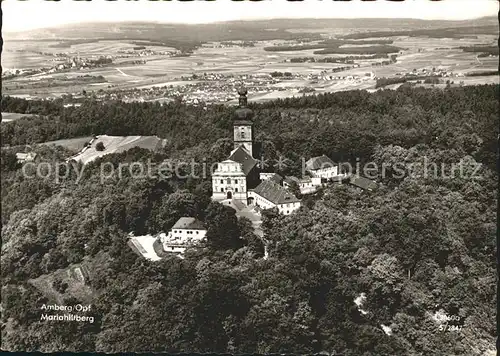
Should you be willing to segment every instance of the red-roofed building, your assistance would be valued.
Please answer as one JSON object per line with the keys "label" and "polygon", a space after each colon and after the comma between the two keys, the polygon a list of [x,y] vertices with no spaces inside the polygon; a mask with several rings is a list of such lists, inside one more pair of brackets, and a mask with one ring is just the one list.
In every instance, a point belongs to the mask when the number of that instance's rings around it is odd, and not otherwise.
{"label": "red-roofed building", "polygon": [[182,255],[187,248],[196,244],[204,240],[206,235],[207,231],[202,222],[193,217],[181,217],[174,225],[167,235],[164,234],[160,236],[160,240],[163,246],[163,251]]}
{"label": "red-roofed building", "polygon": [[317,177],[327,179],[331,179],[339,176],[339,169],[338,164],[333,161],[326,155],[321,156],[313,157],[306,162],[305,167],[306,171],[313,177]]}
{"label": "red-roofed building", "polygon": [[271,180],[265,180],[256,187],[248,192],[249,202],[263,209],[271,209],[277,207],[280,213],[287,215],[300,208],[302,202],[288,190]]}

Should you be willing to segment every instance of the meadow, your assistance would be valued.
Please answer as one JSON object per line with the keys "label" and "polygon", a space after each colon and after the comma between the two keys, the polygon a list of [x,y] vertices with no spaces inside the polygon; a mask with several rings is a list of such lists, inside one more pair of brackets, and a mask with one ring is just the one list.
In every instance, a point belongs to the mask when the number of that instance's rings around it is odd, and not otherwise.
{"label": "meadow", "polygon": [[50,146],[59,146],[63,147],[69,151],[71,152],[78,153],[84,148],[85,144],[89,142],[93,137],[92,136],[88,136],[86,137],[74,138],[68,139],[64,139],[44,142],[43,145]]}
{"label": "meadow", "polygon": [[33,115],[29,114],[25,114],[6,112],[2,112],[1,114],[2,120],[0,121],[4,122],[8,122],[24,117],[28,117]]}
{"label": "meadow", "polygon": [[[140,147],[154,151],[159,150],[166,145],[166,140],[153,136],[115,136],[101,135],[96,138],[89,147],[85,149],[73,156],[71,158],[84,164],[86,164],[98,158],[108,154],[124,152],[134,147]],[[100,143],[104,145],[104,150],[100,151],[95,147]]]}
{"label": "meadow", "polygon": [[[443,38],[403,36],[383,37],[365,37],[361,40],[348,40],[340,41],[327,39],[320,42],[338,45],[336,49],[318,50],[317,41],[310,42],[309,49],[292,50],[298,41],[273,40],[257,41],[254,47],[216,47],[218,42],[201,45],[188,56],[176,57],[157,55],[142,57],[138,55],[127,58],[116,58],[111,65],[103,67],[75,69],[59,73],[45,73],[5,80],[2,84],[4,93],[15,96],[50,97],[59,97],[68,93],[75,93],[112,90],[159,87],[182,81],[182,77],[200,76],[206,73],[219,73],[228,76],[252,75],[259,74],[266,75],[276,71],[293,73],[296,78],[270,86],[268,93],[259,93],[254,99],[261,100],[299,94],[300,87],[310,86],[320,92],[353,89],[369,89],[375,87],[375,81],[355,82],[335,79],[318,82],[305,79],[308,75],[357,76],[363,77],[367,73],[372,73],[377,77],[393,77],[422,68],[438,68],[464,75],[472,72],[498,69],[498,56],[479,57],[481,53],[463,49],[494,45],[496,40],[494,35],[478,34],[470,37]],[[77,56],[89,58],[123,55],[123,51],[133,51],[134,41],[117,40],[73,41],[27,41],[5,41],[5,55],[2,59],[3,68],[45,68],[55,65],[54,55],[62,52],[69,56]],[[389,60],[383,58],[354,60],[355,67],[341,63],[290,63],[291,59],[299,57],[313,57],[318,59],[333,57],[341,59],[347,56],[368,52],[379,48],[389,51],[400,49],[395,64],[374,65]],[[491,83],[494,78],[478,77],[471,80],[463,80],[464,84]],[[148,49],[159,51],[176,50],[171,46],[144,46]],[[77,80],[81,76],[100,77],[104,80]],[[130,64],[130,60],[147,60],[142,64]],[[335,32],[335,29],[322,29],[322,34]],[[212,84],[220,87],[226,78]],[[344,70],[331,72],[338,67],[348,67]],[[41,56],[40,52],[53,54]],[[279,89],[287,86],[287,91]]]}

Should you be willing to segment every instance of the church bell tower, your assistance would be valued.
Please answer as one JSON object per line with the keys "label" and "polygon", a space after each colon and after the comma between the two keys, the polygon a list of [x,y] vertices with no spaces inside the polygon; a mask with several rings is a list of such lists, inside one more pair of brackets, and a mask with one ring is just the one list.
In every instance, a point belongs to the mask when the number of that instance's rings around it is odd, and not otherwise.
{"label": "church bell tower", "polygon": [[234,137],[234,150],[241,146],[243,146],[250,154],[253,158],[253,111],[247,107],[247,88],[241,88],[238,90],[239,98],[239,106],[234,115],[233,127]]}

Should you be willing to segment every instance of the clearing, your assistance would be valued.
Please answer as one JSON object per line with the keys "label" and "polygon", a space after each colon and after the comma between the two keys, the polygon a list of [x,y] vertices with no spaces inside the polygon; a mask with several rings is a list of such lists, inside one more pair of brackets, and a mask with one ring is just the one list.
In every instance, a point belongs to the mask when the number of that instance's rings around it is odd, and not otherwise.
{"label": "clearing", "polygon": [[8,122],[13,121],[19,119],[23,117],[30,117],[34,115],[32,114],[22,114],[18,113],[2,112],[1,115],[2,119],[1,122]]}
{"label": "clearing", "polygon": [[[110,154],[124,152],[134,147],[138,147],[154,151],[158,151],[165,147],[167,141],[156,136],[114,136],[103,135],[95,137],[97,138],[92,141],[90,146],[83,148],[79,153],[69,158],[86,164],[100,157]],[[104,146],[104,151],[99,151],[95,148],[98,143],[102,143]]]}

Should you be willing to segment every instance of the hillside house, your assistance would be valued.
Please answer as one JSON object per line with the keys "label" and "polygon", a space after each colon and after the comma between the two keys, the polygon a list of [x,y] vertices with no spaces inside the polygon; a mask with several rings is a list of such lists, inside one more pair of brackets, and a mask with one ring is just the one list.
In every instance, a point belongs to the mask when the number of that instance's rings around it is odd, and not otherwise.
{"label": "hillside house", "polygon": [[364,191],[371,191],[375,189],[378,185],[375,181],[359,176],[353,176],[349,178],[348,183],[351,185]]}
{"label": "hillside house", "polygon": [[322,186],[322,178],[318,177],[305,177],[300,179],[296,177],[292,176],[286,176],[283,182],[283,186],[288,189],[290,189],[292,184],[295,183],[297,184],[300,190],[301,194],[307,194],[314,193],[318,188],[318,187]]}
{"label": "hillside house", "polygon": [[289,191],[283,187],[270,180],[264,180],[254,189],[249,191],[248,194],[249,205],[252,204],[262,209],[271,209],[277,207],[281,214],[288,215],[300,208],[302,202]]}
{"label": "hillside house", "polygon": [[276,173],[260,173],[259,177],[261,181],[270,180],[277,184],[279,184],[281,185],[283,181],[283,177]]}
{"label": "hillside house", "polygon": [[38,156],[35,152],[30,152],[26,153],[16,153],[16,158],[18,163],[21,164],[28,162],[33,162],[37,160]]}
{"label": "hillside house", "polygon": [[160,240],[163,246],[163,251],[182,255],[188,247],[195,245],[205,239],[207,231],[202,222],[192,217],[182,217],[176,222],[167,235],[163,234],[160,236]]}
{"label": "hillside house", "polygon": [[330,158],[325,155],[314,157],[307,161],[305,165],[305,169],[312,177],[328,179],[331,179],[339,176],[339,168],[337,163],[333,162]]}

